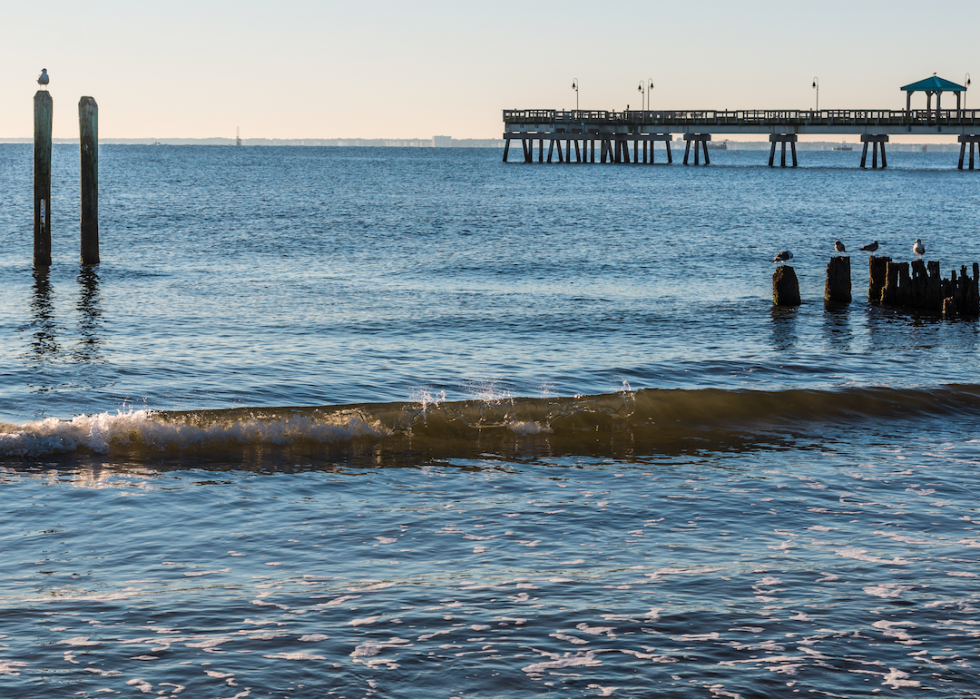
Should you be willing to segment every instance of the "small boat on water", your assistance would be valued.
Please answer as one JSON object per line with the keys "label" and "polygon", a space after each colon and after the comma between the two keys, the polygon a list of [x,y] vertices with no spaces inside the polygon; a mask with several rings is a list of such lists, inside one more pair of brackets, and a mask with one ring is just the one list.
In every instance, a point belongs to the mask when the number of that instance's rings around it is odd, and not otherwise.
{"label": "small boat on water", "polygon": [[832,150],[837,151],[852,151],[853,147],[845,142],[842,142],[839,146],[834,146]]}
{"label": "small boat on water", "polygon": [[728,139],[721,142],[714,142],[708,141],[707,146],[708,150],[728,150]]}

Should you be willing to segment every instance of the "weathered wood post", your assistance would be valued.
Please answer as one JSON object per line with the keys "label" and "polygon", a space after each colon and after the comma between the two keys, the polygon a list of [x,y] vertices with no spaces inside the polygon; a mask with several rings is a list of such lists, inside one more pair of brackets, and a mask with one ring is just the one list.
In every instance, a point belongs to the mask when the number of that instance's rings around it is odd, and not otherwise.
{"label": "weathered wood post", "polygon": [[852,299],[851,289],[850,258],[843,256],[837,256],[831,258],[827,267],[827,274],[825,288],[825,301],[837,303],[850,303]]}
{"label": "weathered wood post", "polygon": [[801,301],[798,278],[793,267],[782,265],[776,269],[772,279],[773,289],[773,301],[776,306],[796,306],[801,305]]}
{"label": "weathered wood post", "polygon": [[99,248],[98,197],[98,107],[94,98],[84,96],[79,100],[80,160],[81,209],[80,225],[81,239],[80,248],[81,264],[86,265],[98,264],[100,261]]}
{"label": "weathered wood post", "polygon": [[51,173],[53,102],[50,93],[40,89],[34,96],[34,236],[33,263],[35,267],[46,267],[51,265]]}
{"label": "weathered wood post", "polygon": [[873,255],[869,257],[869,281],[868,298],[869,302],[877,304],[882,302],[882,291],[886,283],[887,266],[891,259],[890,257],[877,257]]}

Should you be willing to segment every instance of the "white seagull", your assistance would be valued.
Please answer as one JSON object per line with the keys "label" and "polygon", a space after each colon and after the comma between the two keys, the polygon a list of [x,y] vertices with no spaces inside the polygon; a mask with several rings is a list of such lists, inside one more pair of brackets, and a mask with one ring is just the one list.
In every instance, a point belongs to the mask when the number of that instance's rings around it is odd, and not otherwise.
{"label": "white seagull", "polygon": [[783,250],[776,254],[773,258],[773,263],[784,263],[793,258],[793,253],[787,250]]}
{"label": "white seagull", "polygon": [[42,68],[41,72],[37,78],[37,82],[40,86],[45,87],[49,84],[49,77],[46,69]]}
{"label": "white seagull", "polygon": [[920,239],[917,238],[912,246],[912,250],[915,255],[920,257],[925,254],[925,248]]}
{"label": "white seagull", "polygon": [[846,252],[845,245],[839,240],[835,240],[834,246],[835,252],[842,253]]}
{"label": "white seagull", "polygon": [[879,244],[876,239],[873,243],[862,246],[861,249],[863,251],[870,252],[872,253],[878,250]]}

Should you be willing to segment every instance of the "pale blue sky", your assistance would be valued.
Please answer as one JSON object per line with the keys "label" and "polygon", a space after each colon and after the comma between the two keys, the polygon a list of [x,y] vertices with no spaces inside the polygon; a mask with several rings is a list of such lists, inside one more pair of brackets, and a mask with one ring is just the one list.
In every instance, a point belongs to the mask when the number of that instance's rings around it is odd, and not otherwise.
{"label": "pale blue sky", "polygon": [[[678,2],[472,2],[363,0],[359,2],[170,0],[165,2],[94,0],[85,3],[53,0],[40,5],[23,1],[5,3],[0,39],[0,138],[32,135],[31,99],[40,67],[48,68],[55,105],[55,137],[77,137],[77,98],[92,94],[99,102],[102,137],[233,137],[238,125],[244,137],[293,138],[379,137],[408,138],[443,134],[461,138],[489,138],[501,135],[501,108],[574,108],[573,78],[579,78],[581,108],[614,109],[640,105],[637,82],[653,78],[652,108],[670,109],[805,108],[814,106],[813,76],[819,76],[821,108],[904,108],[900,86],[936,73],[959,83],[972,68],[980,80],[980,2],[949,0],[940,3],[831,1],[808,3],[763,0]],[[967,105],[980,107],[980,93],[971,93]]]}

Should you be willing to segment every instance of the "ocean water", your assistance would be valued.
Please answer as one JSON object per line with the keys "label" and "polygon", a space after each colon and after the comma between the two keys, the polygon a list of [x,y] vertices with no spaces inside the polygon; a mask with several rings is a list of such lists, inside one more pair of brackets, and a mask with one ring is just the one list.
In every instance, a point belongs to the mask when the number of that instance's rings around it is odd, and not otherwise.
{"label": "ocean water", "polygon": [[[799,169],[768,169],[764,152],[713,152],[710,167],[503,164],[495,150],[102,146],[100,153],[102,264],[88,269],[78,265],[77,149],[54,147],[53,267],[31,267],[31,148],[0,147],[0,620],[0,696],[368,697],[915,696],[980,696],[980,485],[980,391],[977,323],[869,305],[864,244],[878,239],[882,254],[906,261],[917,236],[945,273],[980,260],[980,174],[957,171],[953,153],[893,153],[887,170],[858,170],[859,152],[801,152]],[[853,304],[823,304],[824,269],[838,237],[852,252]],[[772,254],[792,249],[804,304],[777,310],[771,303]]]}

